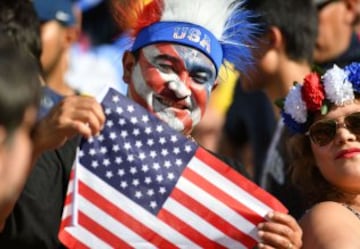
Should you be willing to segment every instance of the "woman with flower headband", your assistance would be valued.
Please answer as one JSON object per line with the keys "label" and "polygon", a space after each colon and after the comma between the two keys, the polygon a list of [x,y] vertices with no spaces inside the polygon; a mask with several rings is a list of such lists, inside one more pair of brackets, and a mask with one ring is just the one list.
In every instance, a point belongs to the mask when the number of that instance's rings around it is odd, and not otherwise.
{"label": "woman with flower headband", "polygon": [[303,248],[360,248],[360,238],[359,234],[360,228],[360,63],[353,63],[342,69],[335,65],[321,76],[315,72],[306,76],[303,84],[295,84],[287,96],[283,105],[282,114],[285,123],[289,129],[296,133],[289,141],[293,170],[292,174],[293,180],[303,192],[308,202],[311,207],[301,219],[300,224],[303,229]]}

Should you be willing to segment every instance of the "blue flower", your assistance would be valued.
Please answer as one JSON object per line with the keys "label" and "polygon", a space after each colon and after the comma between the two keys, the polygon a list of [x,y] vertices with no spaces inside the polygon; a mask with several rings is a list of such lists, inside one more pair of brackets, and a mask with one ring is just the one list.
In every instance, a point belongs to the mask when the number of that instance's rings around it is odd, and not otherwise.
{"label": "blue flower", "polygon": [[283,119],[284,124],[289,128],[291,132],[296,133],[305,133],[307,128],[307,127],[306,123],[301,123],[297,122],[292,118],[290,114],[288,114],[283,111],[281,111],[281,115]]}
{"label": "blue flower", "polygon": [[352,83],[354,91],[356,92],[360,92],[360,63],[356,62],[354,62],[344,68],[348,75],[348,80]]}

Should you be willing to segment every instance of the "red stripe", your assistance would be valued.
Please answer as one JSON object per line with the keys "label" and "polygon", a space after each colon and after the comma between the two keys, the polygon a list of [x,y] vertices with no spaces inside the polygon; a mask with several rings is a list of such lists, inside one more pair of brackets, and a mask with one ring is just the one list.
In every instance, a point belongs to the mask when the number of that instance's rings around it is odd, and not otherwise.
{"label": "red stripe", "polygon": [[64,230],[60,230],[59,235],[58,234],[59,239],[67,248],[72,249],[91,249],[88,247],[84,244],[79,241],[68,232],[69,231]]}
{"label": "red stripe", "polygon": [[221,245],[216,243],[216,242],[209,239],[199,232],[192,227],[187,224],[176,216],[164,209],[163,209],[158,213],[158,218],[171,226],[189,239],[203,248],[218,248],[216,249],[226,248]]}
{"label": "red stripe", "polygon": [[186,194],[182,191],[178,189],[174,189],[171,195],[172,199],[173,198],[189,209],[193,212],[197,214],[209,223],[228,236],[238,241],[247,246],[247,248],[252,248],[257,243],[254,239],[235,227],[231,224],[199,202]]}
{"label": "red stripe", "polygon": [[69,205],[72,203],[73,197],[73,192],[67,194],[64,202],[64,206]]}
{"label": "red stripe", "polygon": [[210,182],[206,179],[195,172],[188,167],[183,171],[183,176],[208,193],[218,200],[226,205],[240,215],[255,225],[265,220],[264,218],[235,199],[227,193],[223,191]]}
{"label": "red stripe", "polygon": [[[124,211],[120,209],[102,196],[84,184],[83,182],[79,181],[79,192],[84,198],[88,200],[118,221],[146,240],[158,247],[165,248],[178,248],[169,241],[168,241],[160,235],[149,228],[139,221],[135,219]],[[140,219],[143,217],[139,217]]]}
{"label": "red stripe", "polygon": [[286,213],[289,211],[278,200],[267,192],[262,189],[254,183],[247,179],[236,171],[224,163],[224,162],[212,155],[201,147],[199,147],[195,154],[196,157],[201,159],[205,164],[220,174],[224,176],[233,183],[252,195],[254,197],[268,206],[278,211]]}
{"label": "red stripe", "polygon": [[85,214],[83,212],[79,211],[78,216],[79,221],[79,225],[83,226],[86,229],[101,240],[105,242],[110,245],[114,248],[123,248],[121,249],[134,248],[128,244],[124,241],[108,230],[94,221],[94,220],[90,218]]}
{"label": "red stripe", "polygon": [[60,226],[60,230],[63,230],[64,228],[72,225],[72,221],[71,223],[72,219],[71,221],[72,216],[69,216],[64,219],[62,219]]}

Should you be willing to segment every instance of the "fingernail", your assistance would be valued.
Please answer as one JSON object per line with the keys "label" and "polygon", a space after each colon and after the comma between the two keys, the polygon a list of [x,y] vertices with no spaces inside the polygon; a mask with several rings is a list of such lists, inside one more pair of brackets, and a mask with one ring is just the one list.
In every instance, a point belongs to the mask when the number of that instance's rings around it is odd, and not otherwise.
{"label": "fingernail", "polygon": [[257,226],[258,229],[262,229],[264,227],[264,223],[259,223]]}
{"label": "fingernail", "polygon": [[274,217],[274,213],[273,212],[269,212],[266,216],[268,217],[266,218],[272,219]]}
{"label": "fingernail", "polygon": [[260,243],[258,243],[258,248],[264,248],[264,244]]}
{"label": "fingernail", "polygon": [[264,236],[264,232],[262,231],[258,231],[258,235],[259,237],[263,237]]}

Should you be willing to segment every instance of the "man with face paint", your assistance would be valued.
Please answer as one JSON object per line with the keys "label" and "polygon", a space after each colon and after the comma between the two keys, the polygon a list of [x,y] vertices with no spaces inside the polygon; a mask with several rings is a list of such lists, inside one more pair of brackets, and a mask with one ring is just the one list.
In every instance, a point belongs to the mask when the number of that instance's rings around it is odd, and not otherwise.
{"label": "man with face paint", "polygon": [[[172,0],[154,0],[142,7],[143,1],[115,1],[114,4],[117,20],[123,30],[131,30],[134,38],[134,43],[131,51],[126,52],[123,59],[124,82],[128,84],[128,97],[134,100],[176,130],[189,137],[193,129],[200,121],[204,114],[211,92],[217,84],[219,69],[225,58],[234,64],[237,69],[242,71],[250,60],[248,47],[243,44],[249,44],[253,27],[247,20],[249,14],[241,6],[243,2],[230,0],[224,1],[214,0],[206,3],[200,0],[184,0],[180,1]],[[257,248],[301,248],[301,230],[294,219],[289,215],[278,213],[268,214],[269,221],[259,225],[259,236],[261,240]],[[225,162],[245,174],[243,166],[221,157]],[[133,19],[134,9],[137,19]],[[284,229],[290,233],[283,233]]]}

